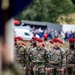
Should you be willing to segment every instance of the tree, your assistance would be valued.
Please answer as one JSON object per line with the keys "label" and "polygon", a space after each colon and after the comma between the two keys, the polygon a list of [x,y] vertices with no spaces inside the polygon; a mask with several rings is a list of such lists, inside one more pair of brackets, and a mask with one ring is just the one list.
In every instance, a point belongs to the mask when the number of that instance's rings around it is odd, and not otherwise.
{"label": "tree", "polygon": [[57,23],[57,20],[59,16],[64,14],[65,15],[69,14],[70,13],[74,10],[74,6],[71,0],[33,0],[33,3],[26,9],[17,17],[15,18],[27,20],[41,21],[45,21],[50,22]]}

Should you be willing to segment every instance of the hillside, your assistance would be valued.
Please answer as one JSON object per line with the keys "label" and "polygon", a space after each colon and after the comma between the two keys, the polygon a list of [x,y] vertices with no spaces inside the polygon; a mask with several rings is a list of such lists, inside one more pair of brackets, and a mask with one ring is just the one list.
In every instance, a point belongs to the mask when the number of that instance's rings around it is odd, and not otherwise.
{"label": "hillside", "polygon": [[60,16],[57,21],[61,24],[75,24],[75,13],[72,14],[66,15],[64,15]]}

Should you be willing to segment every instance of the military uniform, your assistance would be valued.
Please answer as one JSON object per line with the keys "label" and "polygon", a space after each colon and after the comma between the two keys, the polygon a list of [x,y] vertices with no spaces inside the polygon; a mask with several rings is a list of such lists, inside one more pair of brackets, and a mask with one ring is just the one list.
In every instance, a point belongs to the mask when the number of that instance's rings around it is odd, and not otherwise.
{"label": "military uniform", "polygon": [[55,70],[59,70],[63,67],[66,67],[66,59],[64,55],[65,51],[64,53],[62,49],[58,47],[59,48],[55,48],[53,47],[50,51],[50,68],[57,69]]}
{"label": "military uniform", "polygon": [[42,39],[38,38],[36,39],[38,44],[37,45],[39,46],[35,47],[31,46],[33,48],[30,48],[29,53],[32,65],[33,65],[34,74],[36,75],[37,74],[38,75],[43,74],[44,75],[45,73],[45,68],[46,64],[45,64],[47,52],[47,49],[46,51],[44,47],[45,45],[41,43],[43,42]]}
{"label": "military uniform", "polygon": [[54,47],[50,48],[49,53],[50,55],[49,66],[51,70],[50,74],[52,72],[53,75],[57,75],[57,73],[61,73],[59,72],[61,68],[65,68],[66,66],[66,59],[65,52],[61,47],[60,49],[59,45],[57,46],[55,45],[59,44],[59,40],[56,38],[52,40],[54,41]]}
{"label": "military uniform", "polygon": [[68,73],[73,74],[75,74],[75,51],[70,49],[67,49],[66,52],[66,66],[68,69]]}
{"label": "military uniform", "polygon": [[74,39],[72,38],[69,39],[69,44],[70,44],[69,48],[65,50],[66,52],[66,63],[67,71],[69,75],[75,75],[75,54],[74,43]]}
{"label": "military uniform", "polygon": [[45,69],[48,65],[48,51],[44,48],[45,49],[40,48],[39,50],[38,48],[38,58],[40,63],[41,64],[37,66],[39,66],[40,73],[46,74],[45,73]]}
{"label": "military uniform", "polygon": [[[33,68],[34,68],[35,64],[34,62],[37,61],[37,54],[39,53],[37,52],[36,48],[37,49],[37,47],[33,47],[32,46],[28,49],[29,62],[30,64],[29,65],[30,70],[32,70],[30,71],[31,73],[33,73]],[[32,71],[32,72],[31,71]],[[32,74],[31,75],[32,75]]]}

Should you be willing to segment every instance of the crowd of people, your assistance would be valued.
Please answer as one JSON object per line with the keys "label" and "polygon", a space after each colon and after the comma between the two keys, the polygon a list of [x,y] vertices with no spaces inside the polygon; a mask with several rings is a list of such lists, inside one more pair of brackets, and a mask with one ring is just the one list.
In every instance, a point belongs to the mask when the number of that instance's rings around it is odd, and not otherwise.
{"label": "crowd of people", "polygon": [[53,29],[49,28],[43,29],[43,30],[40,28],[36,29],[38,28],[33,27],[32,30],[32,31],[35,37],[36,36],[42,38],[44,38],[44,42],[45,41],[56,38],[61,37],[64,43],[65,41],[68,42],[69,40],[69,38],[75,38],[75,30],[74,32],[70,31],[65,32],[62,30],[59,31],[59,32]]}
{"label": "crowd of people", "polygon": [[19,59],[17,60],[20,61],[20,65],[21,63],[25,72],[25,75],[50,75],[48,74],[55,75],[59,75],[63,74],[68,75],[72,75],[72,74],[74,75],[75,73],[75,44],[74,46],[75,42],[75,39],[71,37],[70,39],[69,37],[69,48],[65,49],[62,48],[63,42],[63,41],[57,38],[57,37],[50,40],[48,41],[51,42],[47,45],[49,45],[49,49],[47,48],[46,47],[46,43],[40,38],[35,36],[34,35],[30,41],[29,47],[27,47],[25,41],[24,43],[22,37],[15,37],[15,45],[14,43],[15,47],[15,52],[16,58],[15,60]]}

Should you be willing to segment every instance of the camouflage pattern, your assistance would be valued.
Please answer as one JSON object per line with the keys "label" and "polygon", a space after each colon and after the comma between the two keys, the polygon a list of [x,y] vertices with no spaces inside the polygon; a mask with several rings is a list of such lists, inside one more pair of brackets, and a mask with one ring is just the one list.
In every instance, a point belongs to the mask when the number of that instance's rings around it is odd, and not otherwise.
{"label": "camouflage pattern", "polygon": [[67,49],[66,52],[66,65],[68,70],[67,70],[69,74],[75,74],[75,50],[73,50]]}
{"label": "camouflage pattern", "polygon": [[23,68],[25,66],[26,62],[25,62],[27,59],[27,48],[26,48],[22,46],[17,46],[19,47],[15,48],[15,60],[22,64]]}
{"label": "camouflage pattern", "polygon": [[[44,49],[40,48],[34,47],[36,48],[30,48],[29,52],[28,50],[30,56],[31,62],[33,66],[33,70],[39,75],[40,74],[45,72],[45,68],[46,64],[44,63],[46,63],[46,59],[45,59],[47,54],[47,50],[46,50],[43,48]],[[37,71],[38,72],[36,72],[36,71]]]}
{"label": "camouflage pattern", "polygon": [[[61,68],[66,66],[66,60],[65,51],[61,48],[57,47],[59,48],[53,48],[55,47],[51,48],[49,49],[51,50],[48,50],[44,48],[40,47],[41,48],[30,46],[30,48],[27,48],[29,49],[22,47],[24,46],[19,46],[15,49],[16,53],[15,53],[17,58],[16,59],[20,64],[21,62],[21,65],[24,69],[25,75],[34,75],[32,74],[37,75],[42,75],[40,74],[44,75],[48,74],[47,75],[49,74],[47,73],[46,72],[45,68],[48,67],[46,68],[51,68],[52,69],[52,73],[50,74],[54,74],[55,70],[54,72],[54,69],[60,70],[58,69],[62,69]],[[19,68],[18,66],[17,68]]]}
{"label": "camouflage pattern", "polygon": [[[65,55],[65,51],[62,49],[58,47],[59,48],[53,48],[55,47],[51,48],[50,53],[50,63],[59,64],[59,68],[65,67],[66,66],[65,62],[66,64],[65,58],[66,60],[64,53]],[[62,61],[62,65],[61,63]]]}
{"label": "camouflage pattern", "polygon": [[60,47],[56,48],[52,47],[54,48],[52,48],[49,50],[50,56],[49,65],[52,71],[53,75],[57,75],[55,74],[60,73],[60,69],[63,67],[66,67],[66,60],[65,55],[65,51],[61,48]]}

